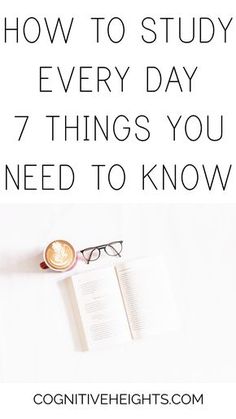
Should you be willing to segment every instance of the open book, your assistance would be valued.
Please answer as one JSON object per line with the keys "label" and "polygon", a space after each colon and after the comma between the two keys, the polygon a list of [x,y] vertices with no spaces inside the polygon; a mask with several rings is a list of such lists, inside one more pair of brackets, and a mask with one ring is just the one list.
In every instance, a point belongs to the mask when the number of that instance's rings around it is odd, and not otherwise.
{"label": "open book", "polygon": [[116,343],[121,343],[133,339],[137,339],[175,329],[176,325],[176,312],[167,273],[163,264],[148,258],[119,263],[115,266],[86,271],[68,278],[74,299],[75,314],[78,322],[84,350],[93,349]]}

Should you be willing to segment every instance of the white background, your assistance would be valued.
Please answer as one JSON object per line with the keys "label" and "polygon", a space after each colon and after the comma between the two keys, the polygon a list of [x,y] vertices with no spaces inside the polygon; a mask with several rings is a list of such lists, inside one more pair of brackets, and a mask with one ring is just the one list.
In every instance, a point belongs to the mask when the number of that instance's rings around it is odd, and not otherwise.
{"label": "white background", "polygon": [[[1,199],[5,201],[43,202],[102,202],[135,202],[139,201],[170,202],[235,202],[235,192],[236,180],[234,168],[235,154],[234,127],[234,101],[235,95],[234,58],[236,26],[234,19],[228,31],[228,44],[223,43],[224,32],[217,19],[221,18],[226,23],[235,14],[235,1],[199,1],[194,3],[186,0],[161,2],[151,1],[140,2],[124,1],[117,3],[109,1],[90,1],[82,2],[70,1],[64,2],[42,2],[35,4],[25,1],[10,1],[5,4],[0,23],[1,66],[0,70],[1,104],[1,132],[0,181]],[[70,141],[66,143],[62,141],[63,128],[58,129],[60,134],[55,142],[50,142],[49,122],[44,117],[49,114],[67,115],[72,118],[76,115],[96,115],[101,118],[108,113],[112,117],[124,112],[132,122],[137,115],[145,114],[150,118],[151,140],[140,144],[133,135],[126,142],[119,142],[112,138],[107,142],[100,138],[97,142]],[[54,192],[4,191],[3,165],[7,163],[12,167],[18,163],[52,164],[67,163],[74,167],[77,175],[75,187],[69,192]],[[171,170],[176,162],[179,171],[188,163],[196,164],[200,172],[199,187],[190,193],[179,185],[177,192],[168,187],[164,193],[160,188],[160,178],[157,179],[158,191],[148,187],[145,192],[140,191],[141,184],[140,167],[144,162],[147,167],[164,164]],[[203,135],[199,141],[191,142],[181,134],[174,144],[166,114],[174,120],[181,114],[183,120],[194,113],[204,121],[208,114],[214,122],[217,131],[219,115],[224,114],[224,140],[213,143],[206,139],[206,127],[204,122]],[[111,191],[103,178],[103,191],[96,192],[95,170],[89,166],[96,163],[111,165],[117,163],[123,164],[127,174],[127,182],[125,188],[119,192]],[[95,74],[97,66],[109,66],[112,72],[112,94],[104,90],[99,93],[79,93],[78,66],[93,65],[92,76],[87,85],[93,89],[96,84]],[[101,36],[104,42],[96,45],[94,23],[89,18],[102,15],[108,20],[115,16],[121,17],[126,25],[126,37],[120,44],[114,44],[107,40],[103,30]],[[39,66],[60,66],[63,74],[70,74],[71,68],[76,65],[75,76],[67,95],[63,90],[56,75],[48,82],[54,93],[39,93]],[[233,168],[226,193],[216,186],[210,194],[202,177],[201,165],[205,164],[211,174],[216,163],[221,165],[223,176],[231,163]],[[44,17],[48,18],[51,27],[60,16],[66,26],[75,17],[69,44],[64,44],[60,36],[51,46],[45,30]],[[163,86],[157,93],[145,93],[145,66],[156,66],[162,71]],[[41,37],[35,45],[23,41],[22,26],[29,16],[37,17],[41,25]],[[198,17],[210,17],[216,25],[214,41],[208,44],[199,44]],[[146,44],[141,41],[142,34],[149,35],[141,29],[141,20],[148,15],[156,19],[157,43]],[[193,16],[196,18],[196,41],[190,45],[178,42],[178,17],[182,17],[183,29],[189,34]],[[8,25],[14,25],[15,17],[19,16],[19,44],[14,43],[15,33],[8,34],[8,43],[4,45],[4,16],[8,16]],[[127,65],[131,67],[124,93],[119,93],[117,81],[113,72],[115,65],[122,71]],[[184,90],[182,94],[175,85],[165,93],[164,88],[173,66],[177,69]],[[190,74],[197,65],[198,69],[193,81],[192,93],[186,92],[186,78],[182,77],[184,65]],[[23,114],[31,117],[22,140],[18,144],[17,140],[22,124],[14,116]],[[175,17],[174,22],[170,24],[169,44],[165,44],[165,27],[159,17]],[[33,186],[41,186],[39,171],[31,169],[35,176],[32,182]],[[52,181],[56,184],[57,172],[52,170]]]}
{"label": "white background", "polygon": [[[24,412],[24,417],[30,418],[31,417],[40,418],[43,416],[47,418],[64,418],[65,416],[71,418],[76,418],[81,415],[84,418],[88,419],[96,417],[107,418],[114,417],[115,419],[121,416],[127,418],[135,416],[139,419],[145,415],[149,418],[156,418],[157,416],[163,418],[189,418],[196,419],[200,417],[206,419],[213,414],[217,419],[221,417],[225,414],[231,417],[234,410],[234,393],[235,385],[229,384],[224,384],[220,385],[214,384],[167,384],[163,383],[141,384],[128,383],[112,384],[83,384],[82,387],[79,383],[63,384],[32,384],[22,384],[0,385],[1,393],[1,406],[5,407],[4,415],[7,419],[11,419],[20,412]],[[108,393],[115,394],[117,393],[134,392],[143,394],[164,392],[170,395],[175,394],[185,394],[187,389],[189,393],[199,395],[204,393],[204,404],[186,405],[147,405],[139,406],[135,405],[125,406],[101,406],[57,405],[55,404],[38,406],[33,403],[33,398],[35,394],[57,394],[62,392],[62,388],[69,395],[82,391],[87,394]],[[14,393],[14,403],[12,403],[12,396]]]}
{"label": "white background", "polygon": [[[1,380],[14,381],[141,382],[163,381],[170,382],[235,381],[236,375],[235,352],[236,348],[235,335],[235,291],[235,245],[236,239],[235,206],[217,205],[81,205],[67,206],[18,205],[14,206],[2,206],[0,214],[1,241],[0,286]],[[38,266],[43,246],[49,241],[61,237],[70,240],[79,249],[95,244],[118,239],[124,239],[124,256],[129,257],[153,254],[157,258],[162,254],[166,261],[180,319],[180,328],[174,332],[166,332],[149,341],[142,341],[95,353],[83,353],[79,351],[78,334],[63,280],[68,274],[41,272]],[[82,261],[77,268],[79,272],[83,268]],[[110,263],[110,259],[105,258],[101,263]]]}

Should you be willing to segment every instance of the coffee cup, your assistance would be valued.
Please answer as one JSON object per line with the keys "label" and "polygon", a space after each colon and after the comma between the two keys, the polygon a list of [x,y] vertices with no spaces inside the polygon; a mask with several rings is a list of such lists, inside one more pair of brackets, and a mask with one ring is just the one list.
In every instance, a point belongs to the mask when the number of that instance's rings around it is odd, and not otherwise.
{"label": "coffee cup", "polygon": [[40,263],[40,267],[43,269],[50,269],[54,271],[61,272],[67,271],[73,268],[77,261],[77,253],[71,243],[67,241],[63,240],[55,240],[48,244],[43,253],[43,262]]}

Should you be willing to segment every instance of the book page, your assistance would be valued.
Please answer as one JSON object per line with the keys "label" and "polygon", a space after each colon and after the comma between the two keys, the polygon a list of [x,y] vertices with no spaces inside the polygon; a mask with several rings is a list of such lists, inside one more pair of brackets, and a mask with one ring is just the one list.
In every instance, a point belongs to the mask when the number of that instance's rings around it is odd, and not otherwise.
{"label": "book page", "polygon": [[161,261],[157,261],[149,258],[120,263],[116,267],[117,273],[122,294],[133,339],[145,337],[143,336],[157,334],[176,329],[178,325],[177,318],[176,308],[168,276],[167,272],[164,265]]}
{"label": "book page", "polygon": [[114,267],[102,268],[81,273],[71,277],[80,315],[87,343],[88,349],[103,347],[115,343],[120,343],[131,339],[131,335],[127,318],[126,311],[125,311],[117,277]]}

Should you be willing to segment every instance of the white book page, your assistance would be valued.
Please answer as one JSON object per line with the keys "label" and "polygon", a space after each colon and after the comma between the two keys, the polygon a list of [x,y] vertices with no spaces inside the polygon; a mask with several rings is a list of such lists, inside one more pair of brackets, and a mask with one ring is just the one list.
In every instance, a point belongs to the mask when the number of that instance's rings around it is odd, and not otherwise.
{"label": "white book page", "polygon": [[124,342],[131,339],[131,335],[126,313],[123,302],[116,273],[114,267],[109,267],[89,271],[81,273],[72,277],[72,281],[80,315],[83,327],[88,349],[106,347],[111,344]]}
{"label": "white book page", "polygon": [[176,329],[178,325],[177,323],[176,308],[167,272],[164,265],[161,261],[156,261],[150,258],[145,258],[118,264],[116,268],[122,293],[131,332],[134,339],[141,338],[150,335],[157,334]]}

